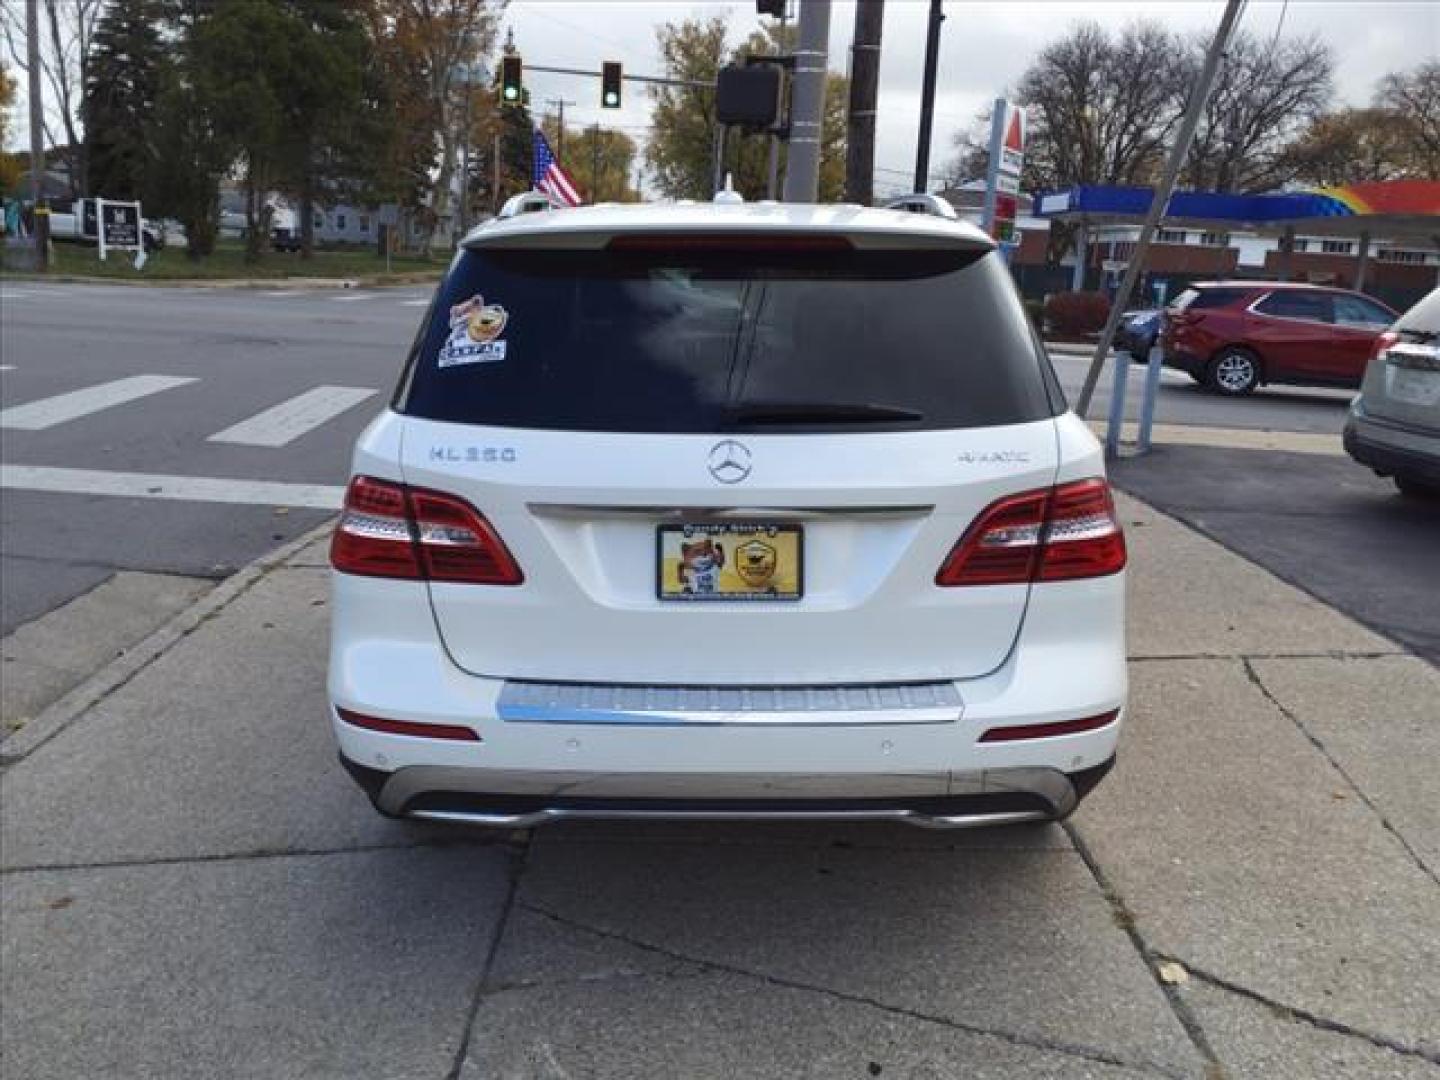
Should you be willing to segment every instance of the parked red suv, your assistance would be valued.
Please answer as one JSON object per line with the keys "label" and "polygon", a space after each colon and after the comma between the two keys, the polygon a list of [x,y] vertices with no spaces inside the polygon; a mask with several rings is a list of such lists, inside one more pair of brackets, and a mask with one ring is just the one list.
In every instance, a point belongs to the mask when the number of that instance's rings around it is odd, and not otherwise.
{"label": "parked red suv", "polygon": [[1266,382],[1358,388],[1378,337],[1398,315],[1384,304],[1357,292],[1295,283],[1227,281],[1196,283],[1178,295],[1166,311],[1161,339],[1165,364],[1184,371],[1213,390],[1226,395],[1244,395]]}

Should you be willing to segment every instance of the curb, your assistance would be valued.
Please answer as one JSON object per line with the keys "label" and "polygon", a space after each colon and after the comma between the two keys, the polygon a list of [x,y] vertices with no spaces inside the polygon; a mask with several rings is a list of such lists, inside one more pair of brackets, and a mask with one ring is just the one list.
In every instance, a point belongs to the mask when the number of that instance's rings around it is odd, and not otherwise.
{"label": "curb", "polygon": [[189,635],[251,589],[270,572],[282,566],[307,546],[328,534],[334,522],[328,521],[244,566],[125,653],[109,662],[44,710],[24,726],[0,742],[0,767],[7,768],[20,762],[69,727],[86,712],[125,685]]}

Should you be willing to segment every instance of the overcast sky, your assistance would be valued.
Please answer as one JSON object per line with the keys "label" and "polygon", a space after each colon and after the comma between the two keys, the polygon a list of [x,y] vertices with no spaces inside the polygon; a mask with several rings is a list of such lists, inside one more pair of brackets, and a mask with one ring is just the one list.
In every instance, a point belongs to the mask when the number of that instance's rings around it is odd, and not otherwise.
{"label": "overcast sky", "polygon": [[[951,156],[952,138],[1016,80],[1039,48],[1079,19],[1091,18],[1112,29],[1148,16],[1179,32],[1212,32],[1224,6],[1221,0],[1150,0],[1143,2],[1084,0],[945,0],[932,164],[935,171]],[[753,2],[662,2],[658,0],[512,0],[504,17],[527,64],[597,69],[602,60],[618,60],[637,75],[662,73],[654,32],[664,22],[716,15],[726,18],[734,44],[760,25]],[[1336,104],[1367,104],[1381,75],[1440,57],[1440,0],[1249,0],[1240,27],[1268,40],[1279,27],[1285,36],[1317,33],[1334,47],[1337,61]],[[909,190],[913,177],[928,0],[887,0],[884,23],[876,162],[877,192]],[[600,110],[598,80],[544,74],[527,67],[525,78],[537,113],[547,109],[546,100],[561,97],[577,103],[566,108],[568,122],[620,127],[643,143],[648,126],[649,97],[638,84],[627,84],[624,110]],[[831,23],[831,68],[846,71],[854,14],[854,2],[835,0]],[[12,121],[11,147],[28,146],[23,77]]]}
{"label": "overcast sky", "polygon": [[[952,137],[1016,80],[1041,45],[1084,17],[1116,29],[1145,16],[1179,32],[1212,32],[1225,5],[1219,0],[1150,0],[1144,3],[1095,0],[1011,0],[1007,2],[945,0],[931,168],[950,158]],[[1268,40],[1279,26],[1284,36],[1318,33],[1336,49],[1336,104],[1366,104],[1380,76],[1440,57],[1440,1],[1425,0],[1250,0],[1239,26]],[[596,69],[601,60],[618,60],[635,73],[661,73],[654,28],[664,22],[719,14],[726,17],[735,43],[759,25],[753,2],[707,2],[512,0],[506,18],[526,63]],[[876,163],[877,192],[912,187],[928,0],[887,0],[883,34]],[[567,107],[567,121],[618,126],[643,140],[648,120],[648,96],[635,84],[627,84],[624,110],[600,110],[598,81],[525,71],[534,109],[544,111],[546,99],[562,97],[578,103]],[[836,0],[831,11],[831,68],[846,71],[855,4]]]}

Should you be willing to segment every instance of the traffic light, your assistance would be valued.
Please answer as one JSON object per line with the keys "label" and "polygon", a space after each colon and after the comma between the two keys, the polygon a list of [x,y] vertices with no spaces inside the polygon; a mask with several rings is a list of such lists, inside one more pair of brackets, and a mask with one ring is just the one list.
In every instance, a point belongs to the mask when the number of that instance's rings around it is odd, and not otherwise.
{"label": "traffic light", "polygon": [[620,62],[603,62],[602,67],[602,107],[612,109],[620,109],[622,102],[622,66]]}
{"label": "traffic light", "polygon": [[520,55],[510,54],[502,57],[502,86],[501,91],[502,103],[508,105],[517,105],[521,103],[522,97],[522,61]]}

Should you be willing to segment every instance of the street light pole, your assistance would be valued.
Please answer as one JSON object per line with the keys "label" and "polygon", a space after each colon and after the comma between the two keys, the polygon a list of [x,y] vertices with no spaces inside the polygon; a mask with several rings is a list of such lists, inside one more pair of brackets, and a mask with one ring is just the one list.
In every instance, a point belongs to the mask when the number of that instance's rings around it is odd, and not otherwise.
{"label": "street light pole", "polygon": [[941,0],[931,0],[929,13],[919,132],[916,157],[914,188],[917,193],[928,191],[929,160],[931,147],[941,25],[945,17],[942,10]]}
{"label": "street light pole", "polygon": [[873,200],[874,146],[884,0],[858,0],[853,33],[845,185],[845,197],[848,202],[869,205]]}
{"label": "street light pole", "polygon": [[802,0],[799,13],[798,40],[795,58],[791,128],[784,189],[784,202],[815,202],[817,198],[831,7],[830,0]]}

